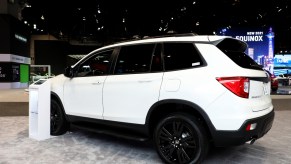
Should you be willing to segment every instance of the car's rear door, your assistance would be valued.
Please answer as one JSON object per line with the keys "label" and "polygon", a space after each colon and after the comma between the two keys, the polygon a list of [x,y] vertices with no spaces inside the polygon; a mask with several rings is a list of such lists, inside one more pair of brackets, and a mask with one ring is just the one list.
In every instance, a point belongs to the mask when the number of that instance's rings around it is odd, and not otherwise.
{"label": "car's rear door", "polygon": [[114,75],[108,76],[104,85],[103,94],[103,99],[104,111],[103,116],[105,120],[117,121],[122,122],[142,124],[145,123],[145,118],[149,109],[154,103],[158,101],[159,97],[159,93],[163,75],[160,54],[160,46],[156,46],[155,44],[146,44],[142,45],[137,45],[127,46],[121,47],[119,55],[117,59],[115,68]]}

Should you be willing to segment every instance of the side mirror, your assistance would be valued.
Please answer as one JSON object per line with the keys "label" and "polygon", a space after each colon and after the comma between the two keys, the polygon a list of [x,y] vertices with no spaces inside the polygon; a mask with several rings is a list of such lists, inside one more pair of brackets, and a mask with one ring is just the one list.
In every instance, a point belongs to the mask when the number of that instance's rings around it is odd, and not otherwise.
{"label": "side mirror", "polygon": [[73,68],[70,66],[66,67],[65,70],[64,75],[67,77],[72,78],[74,74],[73,72]]}

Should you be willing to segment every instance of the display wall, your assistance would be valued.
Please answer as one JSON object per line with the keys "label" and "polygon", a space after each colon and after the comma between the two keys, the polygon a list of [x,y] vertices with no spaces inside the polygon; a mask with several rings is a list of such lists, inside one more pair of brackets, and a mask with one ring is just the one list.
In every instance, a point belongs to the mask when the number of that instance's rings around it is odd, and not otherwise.
{"label": "display wall", "polygon": [[286,74],[291,75],[291,54],[275,54],[274,61],[274,74],[277,76],[281,74]]}
{"label": "display wall", "polygon": [[30,58],[15,55],[9,54],[1,54],[0,57],[0,89],[19,88],[27,88],[29,84],[29,72]]}
{"label": "display wall", "polygon": [[73,64],[68,61],[68,55],[73,54],[86,54],[92,51],[97,48],[99,47],[95,46],[76,45],[72,45],[65,41],[51,40],[35,40],[34,44],[35,48],[34,47],[35,53],[35,65],[50,65],[51,67],[51,73],[55,75],[56,75],[64,73],[64,70],[67,66]]}
{"label": "display wall", "polygon": [[29,57],[29,47],[30,33],[28,27],[22,23],[22,22],[10,15],[4,14],[0,14],[0,42],[0,54],[12,54],[27,57]]}
{"label": "display wall", "polygon": [[28,29],[22,22],[10,15],[6,14],[0,14],[0,55],[0,89],[5,88],[27,88],[29,84],[29,64],[30,66],[29,48],[30,44],[29,43],[30,34]]}

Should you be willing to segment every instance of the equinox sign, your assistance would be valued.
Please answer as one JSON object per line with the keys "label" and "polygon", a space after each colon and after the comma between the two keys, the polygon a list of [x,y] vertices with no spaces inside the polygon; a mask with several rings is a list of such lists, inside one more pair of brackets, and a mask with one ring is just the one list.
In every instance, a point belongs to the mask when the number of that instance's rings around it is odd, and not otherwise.
{"label": "equinox sign", "polygon": [[263,41],[263,36],[236,36],[235,38],[239,39],[240,40],[249,42],[250,41],[257,41],[255,42],[259,41]]}

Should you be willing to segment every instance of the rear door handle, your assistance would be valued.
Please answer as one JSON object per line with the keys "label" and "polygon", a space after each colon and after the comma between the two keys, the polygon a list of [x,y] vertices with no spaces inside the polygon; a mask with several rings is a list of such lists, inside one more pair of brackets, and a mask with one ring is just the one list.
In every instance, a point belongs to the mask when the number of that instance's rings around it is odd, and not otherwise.
{"label": "rear door handle", "polygon": [[150,79],[146,79],[138,80],[139,83],[146,83],[154,81],[156,79],[154,79],[148,78]]}
{"label": "rear door handle", "polygon": [[142,83],[147,83],[153,81],[151,80],[140,80],[137,82]]}

